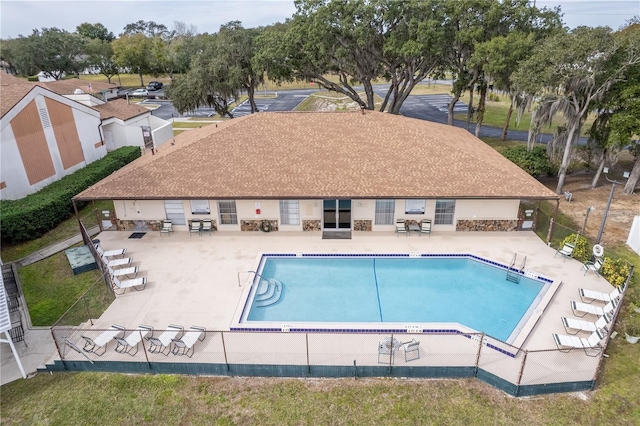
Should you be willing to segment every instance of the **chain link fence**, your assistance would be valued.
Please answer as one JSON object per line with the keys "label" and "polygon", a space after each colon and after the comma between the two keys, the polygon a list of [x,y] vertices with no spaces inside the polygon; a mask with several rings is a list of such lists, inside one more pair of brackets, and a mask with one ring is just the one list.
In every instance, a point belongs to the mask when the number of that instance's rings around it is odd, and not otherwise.
{"label": "chain link fence", "polygon": [[514,395],[545,393],[550,389],[556,392],[564,386],[570,389],[592,389],[602,351],[597,349],[595,354],[575,349],[568,352],[557,350],[525,351],[481,333],[441,332],[401,333],[335,333],[204,331],[200,334],[189,336],[194,331],[184,330],[177,332],[173,327],[163,330],[121,329],[115,324],[111,329],[82,329],[78,327],[54,327],[52,331],[63,369],[73,370],[222,375],[324,377],[476,377]]}

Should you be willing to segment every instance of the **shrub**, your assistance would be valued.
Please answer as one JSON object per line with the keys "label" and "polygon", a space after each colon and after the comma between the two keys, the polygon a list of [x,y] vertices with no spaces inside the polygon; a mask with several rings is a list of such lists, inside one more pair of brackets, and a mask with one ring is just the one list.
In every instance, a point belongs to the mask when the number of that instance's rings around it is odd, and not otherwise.
{"label": "shrub", "polygon": [[38,82],[39,80],[38,76],[37,75],[35,76],[29,76],[27,77],[27,81],[32,82]]}
{"label": "shrub", "polygon": [[614,259],[609,257],[605,257],[603,264],[600,271],[601,275],[611,284],[614,286],[620,286],[624,284],[631,270],[630,265],[623,259],[619,258],[614,260]]}
{"label": "shrub", "polygon": [[503,155],[535,178],[543,174],[550,175],[552,171],[552,168],[544,146],[536,146],[530,151],[523,145],[518,145],[504,150]]}
{"label": "shrub", "polygon": [[564,247],[565,242],[576,246],[573,251],[573,258],[579,261],[584,262],[590,259],[592,252],[587,239],[583,236],[576,234],[571,234],[563,239],[560,244],[560,247]]}
{"label": "shrub", "polygon": [[[54,228],[61,222],[70,217],[74,212],[71,198],[140,156],[140,147],[124,147],[110,153],[102,159],[94,162],[79,170],[51,184],[37,192],[19,200],[0,200],[0,225],[3,240],[12,243],[34,239]],[[84,203],[77,203],[80,208]]]}

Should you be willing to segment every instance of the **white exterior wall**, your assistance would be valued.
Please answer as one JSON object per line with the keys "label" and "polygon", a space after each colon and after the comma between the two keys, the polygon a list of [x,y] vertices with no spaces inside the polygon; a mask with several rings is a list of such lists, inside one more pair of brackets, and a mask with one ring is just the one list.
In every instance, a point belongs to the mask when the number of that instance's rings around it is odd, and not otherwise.
{"label": "white exterior wall", "polygon": [[77,94],[65,95],[66,98],[70,99],[85,105],[93,107],[99,105],[106,103],[102,100],[90,94],[85,93],[83,94]]}
{"label": "white exterior wall", "polygon": [[[238,224],[228,225],[220,225],[217,200],[209,200],[210,214],[192,214],[190,201],[186,199],[183,203],[186,221],[209,218],[215,220],[219,231],[240,231],[240,221],[245,220],[278,220],[280,231],[302,231],[302,221],[307,220],[322,220],[322,200],[299,200],[300,212],[300,223],[296,225],[282,225],[279,208],[279,200],[236,200],[236,208],[238,219]],[[455,231],[455,224],[457,220],[513,220],[518,218],[519,200],[456,200],[456,207],[453,225],[432,225],[434,231]],[[165,218],[164,204],[163,200],[114,201],[117,218],[124,220],[160,220]],[[352,200],[352,220],[371,220],[373,232],[395,232],[395,224],[387,225],[375,225],[375,199],[364,199],[362,200]],[[413,220],[418,221],[425,219],[434,220],[436,200],[430,199],[426,200],[425,214],[405,214],[405,199],[398,199],[395,203],[394,224],[397,219]],[[260,204],[260,215],[256,214],[256,203]],[[180,227],[176,230],[187,230],[187,227]]]}
{"label": "white exterior wall", "polygon": [[144,146],[144,141],[141,126],[150,126],[148,118],[151,113],[143,115],[127,120],[124,129],[124,138],[123,143],[118,144],[118,148],[124,146]]}
{"label": "white exterior wall", "polygon": [[[0,180],[8,186],[0,191],[1,199],[18,199],[35,192],[94,161],[102,158],[107,154],[106,146],[95,147],[96,143],[101,141],[101,135],[99,131],[100,120],[98,112],[84,107],[63,97],[41,89],[35,88],[10,111],[2,118],[1,126],[0,157]],[[37,109],[47,109],[44,93],[51,94],[49,98],[71,107],[83,153],[84,161],[65,170],[63,166],[53,127],[42,128],[46,139],[55,173],[50,177],[31,185],[28,180],[10,123],[13,118],[30,102],[35,101]]]}
{"label": "white exterior wall", "polygon": [[172,122],[161,119],[152,115],[149,116],[149,121],[151,125],[154,144],[156,148],[160,146],[167,141],[173,139],[173,133]]}

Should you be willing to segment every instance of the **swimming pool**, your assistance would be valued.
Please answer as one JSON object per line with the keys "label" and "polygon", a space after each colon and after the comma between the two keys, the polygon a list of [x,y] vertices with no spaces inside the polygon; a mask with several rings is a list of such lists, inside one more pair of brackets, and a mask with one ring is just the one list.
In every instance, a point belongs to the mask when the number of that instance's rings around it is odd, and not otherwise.
{"label": "swimming pool", "polygon": [[295,255],[263,255],[243,308],[239,323],[254,327],[280,325],[294,326],[317,330],[320,323],[352,329],[355,323],[360,328],[379,329],[380,324],[398,327],[409,324],[456,323],[487,334],[506,342],[512,341],[550,286],[551,280],[536,275],[520,277],[519,284],[505,280],[507,266],[471,255],[396,254],[392,255],[325,255],[299,254]]}

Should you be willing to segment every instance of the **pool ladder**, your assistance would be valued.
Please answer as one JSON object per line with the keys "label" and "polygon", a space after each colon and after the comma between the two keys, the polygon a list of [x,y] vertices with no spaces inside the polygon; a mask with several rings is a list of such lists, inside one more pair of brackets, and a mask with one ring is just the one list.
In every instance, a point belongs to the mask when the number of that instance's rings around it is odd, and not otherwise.
{"label": "pool ladder", "polygon": [[517,254],[515,252],[512,260],[507,271],[506,281],[507,280],[515,283],[519,283],[522,275],[523,275],[526,263],[526,255],[524,258],[519,268],[515,267],[517,260]]}

